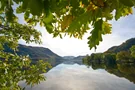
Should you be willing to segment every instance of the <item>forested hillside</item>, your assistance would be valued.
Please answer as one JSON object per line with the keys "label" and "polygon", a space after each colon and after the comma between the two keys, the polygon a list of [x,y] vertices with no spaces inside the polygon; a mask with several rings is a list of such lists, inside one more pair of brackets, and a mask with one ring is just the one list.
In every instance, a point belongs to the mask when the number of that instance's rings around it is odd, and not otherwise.
{"label": "forested hillside", "polygon": [[114,46],[108,49],[106,52],[111,53],[116,53],[122,51],[128,51],[134,44],[135,46],[135,38],[130,38],[132,39],[129,39],[125,42],[118,46]]}
{"label": "forested hillside", "polygon": [[87,63],[91,62],[98,63],[112,63],[110,64],[118,62],[116,63],[135,63],[135,38],[130,38],[132,39],[128,39],[127,41],[122,43],[122,44],[118,46],[114,46],[108,49],[106,52],[102,53],[93,53],[89,56],[86,56],[84,59],[83,57],[83,62],[87,64]]}
{"label": "forested hillside", "polygon": [[[50,62],[52,65],[53,66],[54,66],[62,62],[63,60],[63,58],[56,54],[51,51],[50,49],[42,47],[35,47],[23,45],[19,44],[17,54],[20,55],[30,55],[28,56],[32,59],[32,63],[34,63],[38,60],[42,59],[42,60]],[[13,50],[12,50],[6,46],[5,47],[5,52],[10,52],[14,53]]]}

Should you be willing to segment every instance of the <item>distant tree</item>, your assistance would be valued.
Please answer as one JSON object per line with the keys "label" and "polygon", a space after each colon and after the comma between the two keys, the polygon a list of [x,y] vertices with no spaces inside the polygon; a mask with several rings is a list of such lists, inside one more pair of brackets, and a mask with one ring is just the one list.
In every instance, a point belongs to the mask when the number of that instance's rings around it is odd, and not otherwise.
{"label": "distant tree", "polygon": [[121,51],[117,53],[116,58],[117,61],[123,61],[127,62],[131,59],[131,55],[130,52],[126,51]]}
{"label": "distant tree", "polygon": [[92,58],[88,55],[86,55],[82,60],[83,64],[84,64],[88,66],[89,66],[90,61],[91,59],[89,58]]}
{"label": "distant tree", "polygon": [[112,64],[116,64],[116,54],[114,53],[104,53],[103,56],[103,60],[105,63]]}
{"label": "distant tree", "polygon": [[101,53],[95,53],[91,54],[90,58],[92,62],[100,63],[103,58],[103,54]]}
{"label": "distant tree", "polygon": [[135,58],[135,45],[133,45],[130,49],[132,57]]}

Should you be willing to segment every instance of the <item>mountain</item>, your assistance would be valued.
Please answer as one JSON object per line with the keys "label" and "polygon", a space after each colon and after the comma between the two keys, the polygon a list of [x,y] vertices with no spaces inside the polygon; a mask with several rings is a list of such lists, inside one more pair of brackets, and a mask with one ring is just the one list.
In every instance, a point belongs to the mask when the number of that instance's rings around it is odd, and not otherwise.
{"label": "mountain", "polygon": [[135,38],[130,38],[132,39],[129,39],[125,42],[118,46],[114,46],[110,48],[105,52],[109,53],[116,53],[122,51],[128,51],[134,44],[135,46]]}
{"label": "mountain", "polygon": [[73,56],[64,56],[63,58],[68,60],[71,59],[76,58]]}
{"label": "mountain", "polygon": [[68,64],[72,64],[77,63],[78,64],[82,64],[82,59],[86,56],[76,56],[78,57],[70,56],[64,56],[63,58],[66,60],[62,63]]}
{"label": "mountain", "polygon": [[81,60],[86,56],[76,56],[78,57],[74,57],[73,59],[78,60],[82,59]]}
{"label": "mountain", "polygon": [[[19,51],[16,53],[19,55],[30,55],[28,56],[32,59],[32,63],[34,63],[38,60],[41,60],[42,58],[42,60],[50,62],[52,66],[54,66],[58,65],[58,64],[63,62],[63,58],[60,56],[51,51],[50,49],[42,47],[36,47],[23,45],[19,44],[18,49]],[[13,53],[13,51],[9,48],[6,46],[5,47],[5,52],[9,52]]]}

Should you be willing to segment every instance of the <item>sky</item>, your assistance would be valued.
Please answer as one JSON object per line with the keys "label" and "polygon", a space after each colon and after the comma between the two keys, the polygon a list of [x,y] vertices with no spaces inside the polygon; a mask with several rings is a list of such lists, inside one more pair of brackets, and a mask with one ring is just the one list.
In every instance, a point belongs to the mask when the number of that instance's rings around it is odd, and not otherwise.
{"label": "sky", "polygon": [[[103,36],[103,40],[97,48],[95,52],[95,49],[90,50],[87,43],[88,42],[87,38],[89,35],[89,33],[86,33],[83,38],[82,40],[77,39],[73,38],[70,38],[67,36],[62,39],[58,38],[60,37],[53,38],[53,35],[49,34],[44,27],[40,27],[38,24],[35,28],[39,30],[42,34],[42,36],[41,38],[43,43],[41,45],[33,44],[35,43],[28,44],[26,45],[34,46],[38,46],[48,48],[55,53],[61,56],[76,56],[89,54],[93,53],[103,52],[110,48],[110,47],[119,45],[121,44],[128,39],[133,38],[135,37],[135,11],[134,14],[127,16],[123,18],[123,17],[116,21],[115,20],[111,21],[112,25],[112,34],[105,35]],[[27,44],[22,40],[20,40],[19,43],[22,44]],[[22,18],[20,15],[19,20],[19,22],[22,22]]]}

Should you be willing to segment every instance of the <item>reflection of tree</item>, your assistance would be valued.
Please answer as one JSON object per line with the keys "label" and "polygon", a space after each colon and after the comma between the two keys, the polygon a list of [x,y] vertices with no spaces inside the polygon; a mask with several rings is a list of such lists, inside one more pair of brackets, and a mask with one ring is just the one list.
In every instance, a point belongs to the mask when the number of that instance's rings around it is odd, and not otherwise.
{"label": "reflection of tree", "polygon": [[132,82],[134,82],[135,84],[135,65],[133,64],[121,64],[123,65],[118,64],[117,67],[118,65],[118,70],[120,71],[123,76],[124,77],[131,81]]}
{"label": "reflection of tree", "polygon": [[99,69],[104,69],[105,67],[105,65],[103,64],[96,63],[92,63],[91,66],[94,70]]}
{"label": "reflection of tree", "polygon": [[110,63],[112,62],[108,63],[110,62],[106,63],[101,63],[103,64],[99,63],[91,62],[92,63],[87,63],[87,67],[88,65],[91,66],[94,70],[97,69],[105,69],[106,71],[119,77],[123,77],[127,79],[135,84],[135,64],[122,64]]}
{"label": "reflection of tree", "polygon": [[118,66],[117,64],[118,68],[122,73],[129,74],[135,73],[135,65],[133,64],[118,64]]}

